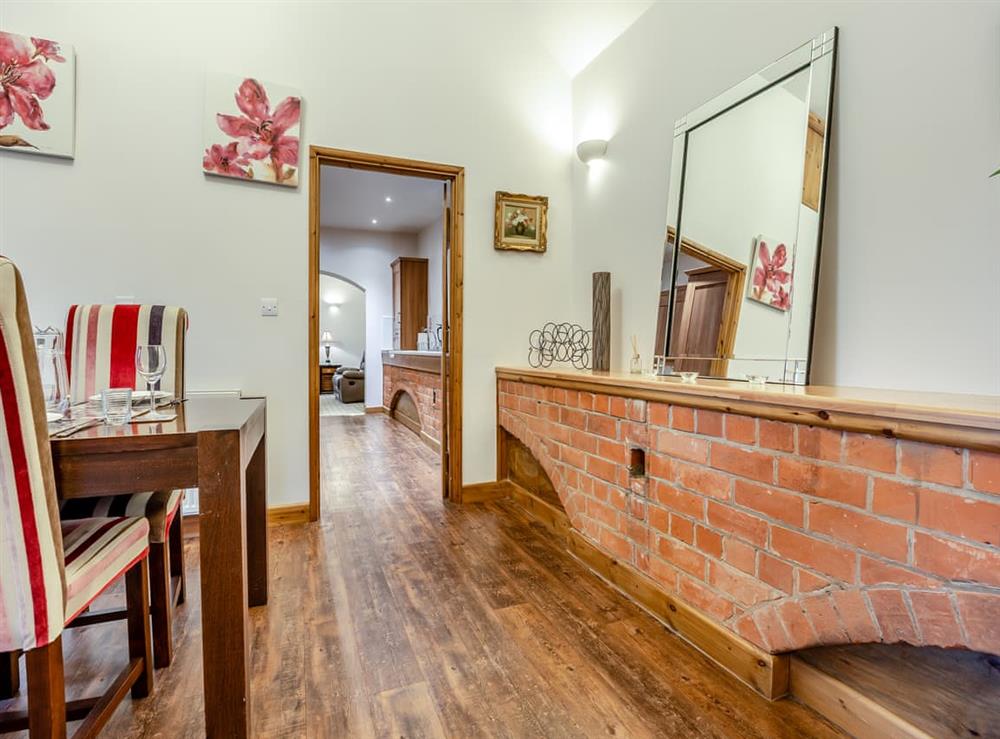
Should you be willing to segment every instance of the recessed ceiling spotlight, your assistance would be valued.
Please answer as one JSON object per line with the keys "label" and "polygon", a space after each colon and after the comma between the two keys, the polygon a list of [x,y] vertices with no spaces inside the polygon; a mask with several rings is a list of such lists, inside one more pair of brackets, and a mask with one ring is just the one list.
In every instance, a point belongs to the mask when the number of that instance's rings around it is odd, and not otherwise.
{"label": "recessed ceiling spotlight", "polygon": [[373,225],[376,225],[378,222],[378,220],[374,218],[370,220]]}
{"label": "recessed ceiling spotlight", "polygon": [[385,202],[388,203],[394,202],[391,196],[386,196],[385,198]]}

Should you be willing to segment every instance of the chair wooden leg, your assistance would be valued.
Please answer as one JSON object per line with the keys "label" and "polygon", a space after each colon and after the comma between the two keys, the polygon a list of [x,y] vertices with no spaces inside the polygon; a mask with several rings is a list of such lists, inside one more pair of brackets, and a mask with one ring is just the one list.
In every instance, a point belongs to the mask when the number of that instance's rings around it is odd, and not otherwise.
{"label": "chair wooden leg", "polygon": [[169,549],[167,543],[151,543],[149,552],[150,610],[152,617],[152,630],[154,650],[155,667],[159,668],[168,667],[172,661],[172,609]]}
{"label": "chair wooden leg", "polygon": [[45,646],[25,652],[28,693],[29,735],[32,739],[63,739],[67,736],[65,689],[62,646],[61,637]]}
{"label": "chair wooden leg", "polygon": [[178,512],[170,527],[168,534],[169,546],[170,572],[171,576],[179,578],[177,601],[178,605],[184,603],[186,594],[186,583],[184,569],[183,534],[183,513]]}
{"label": "chair wooden leg", "polygon": [[143,660],[142,672],[130,690],[133,698],[141,698],[151,694],[153,687],[153,674],[152,643],[150,629],[150,614],[148,597],[149,589],[148,559],[144,558],[126,572],[126,587],[128,650],[130,660],[137,659]]}
{"label": "chair wooden leg", "polygon": [[20,688],[19,657],[20,653],[19,651],[0,653],[0,700],[4,700],[12,698],[19,692]]}

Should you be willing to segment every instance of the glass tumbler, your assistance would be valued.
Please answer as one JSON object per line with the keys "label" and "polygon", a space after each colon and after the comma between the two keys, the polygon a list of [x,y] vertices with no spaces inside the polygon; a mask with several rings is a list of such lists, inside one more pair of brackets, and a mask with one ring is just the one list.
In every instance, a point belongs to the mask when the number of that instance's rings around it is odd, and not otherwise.
{"label": "glass tumbler", "polygon": [[121,426],[129,423],[131,419],[132,403],[132,388],[110,388],[102,391],[101,395],[103,412],[106,422],[113,426]]}

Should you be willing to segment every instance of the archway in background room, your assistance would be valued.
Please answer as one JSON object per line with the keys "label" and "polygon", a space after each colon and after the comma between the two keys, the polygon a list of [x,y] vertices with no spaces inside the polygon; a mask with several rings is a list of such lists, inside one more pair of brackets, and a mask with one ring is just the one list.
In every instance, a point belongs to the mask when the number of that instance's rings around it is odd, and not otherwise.
{"label": "archway in background room", "polygon": [[441,385],[441,472],[443,497],[455,502],[462,501],[462,351],[464,168],[455,166],[312,146],[310,150],[309,225],[309,433],[310,489],[309,520],[318,520],[320,513],[320,442],[319,419],[320,349],[320,245],[321,167],[337,167],[436,180],[440,182],[443,225],[441,276],[443,292],[440,363]]}
{"label": "archway in background room", "polygon": [[[366,356],[368,312],[366,288],[348,278],[329,271],[320,270],[320,308],[319,315],[320,345],[320,361],[332,368],[359,368],[364,366]],[[320,392],[325,402],[321,402],[321,415],[351,415],[364,413],[364,403],[357,407],[334,402],[331,393],[334,380],[332,373],[320,373]]]}

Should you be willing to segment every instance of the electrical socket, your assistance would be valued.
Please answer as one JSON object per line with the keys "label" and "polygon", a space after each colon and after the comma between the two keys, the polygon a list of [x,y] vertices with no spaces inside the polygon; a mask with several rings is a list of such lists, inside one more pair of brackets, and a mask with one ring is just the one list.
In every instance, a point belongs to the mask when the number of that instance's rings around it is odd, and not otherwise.
{"label": "electrical socket", "polygon": [[264,317],[275,317],[279,315],[278,304],[278,298],[260,298],[260,315]]}

